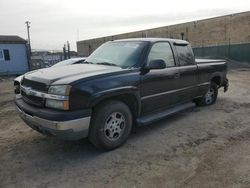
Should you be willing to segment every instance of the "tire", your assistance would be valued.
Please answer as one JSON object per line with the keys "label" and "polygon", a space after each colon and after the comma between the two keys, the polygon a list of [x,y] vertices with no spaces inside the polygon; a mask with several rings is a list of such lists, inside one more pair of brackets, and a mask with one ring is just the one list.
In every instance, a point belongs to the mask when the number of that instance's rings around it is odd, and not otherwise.
{"label": "tire", "polygon": [[132,128],[132,124],[133,120],[131,112],[128,106],[122,102],[113,100],[112,100],[101,103],[94,110],[90,125],[89,138],[90,142],[99,149],[110,150],[114,149],[122,145],[126,141],[130,134]]}
{"label": "tire", "polygon": [[195,101],[198,106],[205,106],[214,104],[216,101],[218,93],[218,87],[216,83],[212,82],[211,82],[210,86],[207,92],[203,97],[198,99]]}

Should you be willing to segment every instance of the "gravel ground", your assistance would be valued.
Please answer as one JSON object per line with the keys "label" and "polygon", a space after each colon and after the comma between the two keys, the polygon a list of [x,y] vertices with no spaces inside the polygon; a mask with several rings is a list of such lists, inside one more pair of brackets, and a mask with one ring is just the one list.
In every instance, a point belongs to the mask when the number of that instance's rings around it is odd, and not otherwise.
{"label": "gravel ground", "polygon": [[116,187],[224,187],[250,187],[250,68],[243,67],[229,71],[230,89],[226,94],[220,91],[217,103],[208,107],[197,107],[146,127],[137,127],[125,145],[113,151],[103,152],[97,150],[86,140],[67,142],[51,137],[46,137],[34,131],[24,124],[18,116],[13,103],[12,83],[9,79],[0,80],[0,187]]}

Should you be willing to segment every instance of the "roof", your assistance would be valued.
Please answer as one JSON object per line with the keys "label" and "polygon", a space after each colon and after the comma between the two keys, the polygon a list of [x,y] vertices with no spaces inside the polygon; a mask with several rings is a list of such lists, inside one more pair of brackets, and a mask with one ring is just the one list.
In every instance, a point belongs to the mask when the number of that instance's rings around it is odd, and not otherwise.
{"label": "roof", "polygon": [[185,45],[190,44],[187,41],[178,39],[162,38],[127,38],[129,39],[125,39],[113,40],[116,41],[142,41],[151,42],[166,41],[178,44],[182,45],[181,44]]}
{"label": "roof", "polygon": [[14,35],[0,35],[0,44],[25,44],[27,41],[24,39],[18,36]]}

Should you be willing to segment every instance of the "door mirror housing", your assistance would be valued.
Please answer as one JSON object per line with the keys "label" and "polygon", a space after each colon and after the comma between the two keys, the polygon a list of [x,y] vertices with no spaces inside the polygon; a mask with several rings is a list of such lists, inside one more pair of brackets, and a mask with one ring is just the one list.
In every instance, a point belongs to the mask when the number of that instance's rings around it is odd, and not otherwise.
{"label": "door mirror housing", "polygon": [[149,62],[148,69],[165,69],[166,67],[165,61],[161,59],[154,59],[156,60],[152,60]]}

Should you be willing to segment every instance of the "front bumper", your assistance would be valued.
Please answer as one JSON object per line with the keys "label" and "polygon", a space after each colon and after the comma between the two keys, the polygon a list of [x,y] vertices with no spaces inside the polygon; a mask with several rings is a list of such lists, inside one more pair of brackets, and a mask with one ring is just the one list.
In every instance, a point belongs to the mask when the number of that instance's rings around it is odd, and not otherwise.
{"label": "front bumper", "polygon": [[91,112],[90,110],[70,112],[52,110],[50,109],[41,109],[31,106],[26,103],[20,98],[16,98],[16,106],[20,116],[26,124],[35,130],[43,134],[52,135],[65,140],[76,140],[87,137],[88,133],[91,116],[90,117]]}

